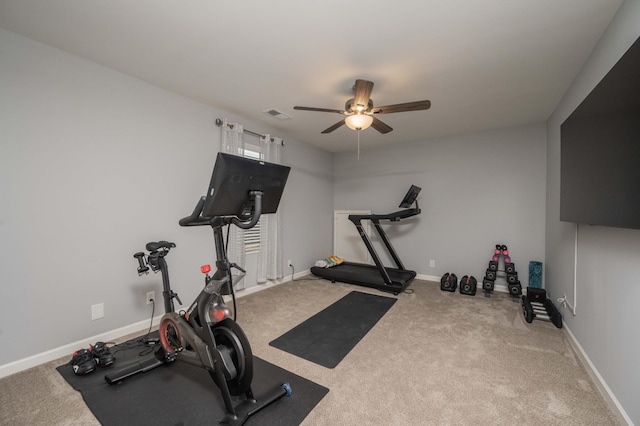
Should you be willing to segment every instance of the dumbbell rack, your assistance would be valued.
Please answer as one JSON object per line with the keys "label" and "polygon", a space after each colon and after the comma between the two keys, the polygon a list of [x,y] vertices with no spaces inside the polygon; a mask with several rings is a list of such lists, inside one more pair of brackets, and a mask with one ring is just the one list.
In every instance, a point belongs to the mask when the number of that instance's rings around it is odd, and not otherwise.
{"label": "dumbbell rack", "polygon": [[[522,287],[518,278],[518,274],[515,268],[515,263],[511,261],[508,249],[506,245],[498,244],[495,247],[494,254],[488,265],[482,284],[482,288],[487,293],[491,293],[494,289],[498,272],[505,272],[509,293],[513,296],[518,296],[522,294]],[[505,270],[499,270],[500,260],[504,262]]]}
{"label": "dumbbell rack", "polygon": [[527,287],[527,295],[523,295],[521,301],[524,318],[529,323],[536,319],[552,322],[557,328],[562,328],[562,316],[553,303],[546,296],[546,291],[543,289]]}

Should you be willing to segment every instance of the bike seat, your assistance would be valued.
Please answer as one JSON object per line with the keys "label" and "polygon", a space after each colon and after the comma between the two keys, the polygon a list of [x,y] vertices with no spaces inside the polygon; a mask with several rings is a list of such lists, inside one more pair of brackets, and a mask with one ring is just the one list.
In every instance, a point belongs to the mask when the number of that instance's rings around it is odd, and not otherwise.
{"label": "bike seat", "polygon": [[151,252],[156,251],[162,248],[169,249],[177,247],[174,243],[166,241],[159,241],[157,242],[150,242],[146,244],[146,250]]}

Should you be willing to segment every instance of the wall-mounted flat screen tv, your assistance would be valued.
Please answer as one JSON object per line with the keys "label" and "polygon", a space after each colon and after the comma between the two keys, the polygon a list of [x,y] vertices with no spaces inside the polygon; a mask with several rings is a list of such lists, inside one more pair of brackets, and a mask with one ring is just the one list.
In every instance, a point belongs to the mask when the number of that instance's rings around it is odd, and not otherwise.
{"label": "wall-mounted flat screen tv", "polygon": [[640,37],[561,126],[561,183],[560,220],[595,225],[640,229]]}

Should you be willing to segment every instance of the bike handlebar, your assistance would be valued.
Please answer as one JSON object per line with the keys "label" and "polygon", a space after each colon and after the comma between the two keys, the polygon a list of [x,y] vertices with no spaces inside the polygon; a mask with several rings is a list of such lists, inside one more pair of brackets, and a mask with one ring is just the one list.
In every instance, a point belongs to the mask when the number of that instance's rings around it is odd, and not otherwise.
{"label": "bike handlebar", "polygon": [[213,226],[231,223],[243,229],[250,229],[256,225],[261,215],[262,205],[262,191],[251,191],[250,195],[254,200],[254,209],[253,213],[249,219],[244,221],[236,216],[225,216],[205,217],[201,215],[205,204],[205,198],[203,195],[197,203],[193,211],[190,215],[179,220],[179,226],[202,226],[206,225]]}
{"label": "bike handlebar", "polygon": [[198,201],[193,211],[190,215],[179,220],[179,226],[197,226],[208,225],[211,219],[212,218],[206,218],[201,216],[205,201],[205,197],[203,195]]}

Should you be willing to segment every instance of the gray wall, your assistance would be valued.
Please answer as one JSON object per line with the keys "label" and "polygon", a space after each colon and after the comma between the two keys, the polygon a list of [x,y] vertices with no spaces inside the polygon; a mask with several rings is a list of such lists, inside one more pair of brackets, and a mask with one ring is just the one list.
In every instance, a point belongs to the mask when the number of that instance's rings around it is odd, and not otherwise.
{"label": "gray wall", "polygon": [[[636,314],[640,297],[640,231],[559,222],[560,176],[560,125],[599,82],[640,35],[640,1],[631,0],[624,3],[597,45],[583,68],[548,122],[546,239],[547,289],[554,298],[566,294],[570,303],[576,305],[576,316],[568,309],[562,309],[565,323],[574,335],[629,417],[636,424],[640,424],[640,407],[637,402],[640,391],[640,369],[637,364],[640,357],[640,341]],[[577,236],[577,292],[574,296],[574,267],[576,232]]]}
{"label": "gray wall", "polygon": [[[546,139],[545,126],[540,124],[434,139],[417,143],[401,144],[375,149],[366,149],[366,133],[361,138],[362,148],[359,161],[354,152],[336,154],[334,162],[334,209],[369,209],[375,213],[387,213],[398,210],[398,205],[411,184],[422,187],[418,202],[423,212],[418,216],[399,222],[385,224],[385,229],[405,266],[427,276],[439,276],[451,271],[460,277],[472,274],[481,282],[495,245],[499,242],[508,246],[524,287],[528,281],[528,264],[530,260],[542,261],[544,257],[545,161]],[[435,268],[429,267],[429,259],[435,260]],[[384,251],[378,243],[379,255]],[[497,282],[506,285],[503,279]]]}
{"label": "gray wall", "polygon": [[[0,259],[0,278],[3,304],[0,314],[1,365],[150,318],[150,306],[143,303],[145,292],[154,289],[159,298],[161,287],[159,274],[138,278],[132,253],[142,250],[146,242],[161,239],[174,241],[178,247],[170,254],[169,265],[174,287],[186,304],[199,292],[202,282],[199,266],[215,259],[210,229],[178,227],[177,220],[191,212],[199,196],[205,193],[221,135],[214,122],[217,117],[237,120],[253,131],[285,137],[283,162],[293,168],[282,202],[284,221],[284,257],[305,268],[331,250],[331,234],[309,223],[323,223],[332,213],[332,154],[228,114],[31,40],[0,29]],[[90,305],[105,304],[105,318],[91,322]]]}

